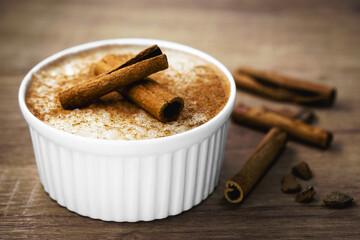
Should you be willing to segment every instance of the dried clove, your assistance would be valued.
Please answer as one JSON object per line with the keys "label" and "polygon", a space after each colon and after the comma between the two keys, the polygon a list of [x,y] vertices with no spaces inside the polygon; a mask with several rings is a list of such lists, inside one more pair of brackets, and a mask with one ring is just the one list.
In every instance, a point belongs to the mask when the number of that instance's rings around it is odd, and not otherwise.
{"label": "dried clove", "polygon": [[307,180],[311,178],[312,177],[312,173],[307,163],[303,161],[301,162],[292,167],[292,173],[296,176],[302,179]]}
{"label": "dried clove", "polygon": [[295,201],[298,202],[302,203],[311,202],[313,199],[313,197],[316,193],[315,189],[311,186],[309,186],[296,195]]}
{"label": "dried clove", "polygon": [[351,196],[338,192],[332,192],[324,197],[323,201],[323,205],[330,208],[344,208],[348,207],[352,205],[353,198]]}
{"label": "dried clove", "polygon": [[295,178],[292,174],[287,174],[289,175],[284,176],[281,181],[281,188],[282,192],[287,193],[296,193],[300,191],[301,189],[301,185],[297,182]]}

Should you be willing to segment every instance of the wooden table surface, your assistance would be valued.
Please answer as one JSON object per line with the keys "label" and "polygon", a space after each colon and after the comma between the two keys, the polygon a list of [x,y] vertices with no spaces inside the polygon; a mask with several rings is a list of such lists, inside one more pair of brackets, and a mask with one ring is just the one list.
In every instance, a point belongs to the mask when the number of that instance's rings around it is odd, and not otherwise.
{"label": "wooden table surface", "polygon": [[[250,0],[240,1],[195,1],[191,0],[173,1],[82,1],[25,1],[1,1],[0,6],[0,172],[0,239],[16,238],[47,239],[114,239],[263,239],[267,238],[280,239],[360,239],[360,120],[360,1],[254,1]],[[213,194],[199,205],[180,215],[150,222],[128,223],[105,222],[80,216],[65,209],[50,199],[41,186],[36,167],[28,128],[20,112],[17,101],[17,91],[22,78],[33,66],[46,57],[58,51],[82,43],[103,39],[139,37],[169,40],[189,45],[208,53],[223,62],[232,72],[239,64],[276,71],[338,87],[338,96],[335,106],[328,108],[316,108],[317,119],[315,125],[333,132],[335,137],[331,148],[325,151],[290,141],[288,147],[242,204],[232,205],[226,202],[223,194],[225,182],[242,166],[265,134],[231,123],[220,182]],[[281,177],[290,171],[291,166],[300,161],[308,162],[315,176],[307,182],[301,181],[302,186],[313,185],[317,191],[315,202],[307,204],[296,203],[293,196],[280,192]],[[352,195],[356,203],[351,207],[340,211],[321,207],[323,195],[335,190]],[[296,110],[299,106],[274,102],[239,91],[237,102],[244,102],[252,106],[288,107]]]}

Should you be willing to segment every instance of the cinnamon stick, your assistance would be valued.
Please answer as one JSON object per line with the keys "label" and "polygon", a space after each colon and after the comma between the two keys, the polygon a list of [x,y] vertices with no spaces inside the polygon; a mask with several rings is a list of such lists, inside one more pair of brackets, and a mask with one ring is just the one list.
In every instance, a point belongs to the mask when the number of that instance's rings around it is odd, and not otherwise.
{"label": "cinnamon stick", "polygon": [[[177,119],[184,105],[184,100],[167,89],[156,81],[149,78],[145,78],[122,89],[117,89],[121,94],[158,119],[163,122],[173,121]],[[136,61],[141,59],[141,53],[121,65],[122,60],[119,55],[111,54],[107,55],[96,64],[95,63],[94,72],[96,74],[100,74],[108,71],[114,67],[119,65],[123,67]],[[161,50],[156,46],[153,50],[161,53]]]}
{"label": "cinnamon stick", "polygon": [[332,139],[332,133],[324,130],[317,127],[311,126],[302,122],[288,118],[272,112],[268,112],[240,104],[234,108],[232,115],[232,119],[234,122],[243,124],[262,129],[268,129],[274,127],[278,127],[283,130],[287,132],[290,136],[294,138],[315,146],[322,148],[327,148],[330,146]]}
{"label": "cinnamon stick", "polygon": [[118,55],[110,54],[104,57],[100,62],[96,64],[95,70],[95,74],[100,74],[106,72],[108,73],[131,65],[138,62],[158,56],[163,54],[160,48],[156,45],[153,45],[143,50],[142,51],[132,58],[128,59],[125,63],[122,63],[120,59],[119,60]]}
{"label": "cinnamon stick", "polygon": [[[241,202],[258,181],[275,158],[280,153],[281,149],[285,148],[286,142],[286,138],[287,134],[282,130],[281,131],[277,128],[273,127],[265,137],[259,145],[257,149],[245,164],[243,168],[230,179],[226,184],[225,196],[228,201],[232,203],[237,203]],[[294,113],[288,110],[284,111],[280,111],[287,114],[291,113],[294,120],[301,121],[307,120],[308,111],[301,110],[297,113]],[[276,147],[273,149],[269,149],[263,146],[267,144]],[[299,186],[295,183],[294,189],[301,189],[300,184]],[[277,144],[279,140],[280,138],[280,146]],[[283,189],[287,191],[290,189]]]}
{"label": "cinnamon stick", "polygon": [[291,111],[290,109],[284,108],[280,109],[276,109],[265,106],[264,107],[263,105],[262,110],[266,112],[272,112],[281,115],[285,117],[291,118],[295,120],[300,121],[304,123],[310,123],[316,118],[315,114],[311,109],[307,108],[303,108],[301,109],[297,112]]}
{"label": "cinnamon stick", "polygon": [[159,120],[165,122],[176,120],[184,106],[184,100],[180,97],[172,93],[164,87],[157,82],[149,78],[146,78],[142,80],[131,85],[124,91],[122,91],[123,94],[140,107],[146,111],[151,114]]}
{"label": "cinnamon stick", "polygon": [[302,104],[323,105],[328,106],[333,104],[336,96],[336,88],[317,83],[315,83],[269,71],[264,71],[246,67],[239,67],[233,74],[236,84],[240,89],[244,89],[269,98],[281,101],[287,101]]}
{"label": "cinnamon stick", "polygon": [[119,88],[127,86],[132,83],[140,80],[154,73],[168,68],[168,64],[166,55],[162,54],[154,56],[152,55],[153,51],[151,51],[150,54],[144,56],[142,60],[135,63],[117,67],[82,84],[79,84],[59,94],[60,101],[64,109],[73,109],[87,106],[102,96]]}
{"label": "cinnamon stick", "polygon": [[250,157],[245,164],[238,173],[234,175],[231,179],[226,182],[226,189],[224,190],[225,198],[231,203],[238,203],[242,201],[261,177],[281,151],[286,146],[287,138],[287,134],[283,131],[278,128],[272,128],[263,139]]}

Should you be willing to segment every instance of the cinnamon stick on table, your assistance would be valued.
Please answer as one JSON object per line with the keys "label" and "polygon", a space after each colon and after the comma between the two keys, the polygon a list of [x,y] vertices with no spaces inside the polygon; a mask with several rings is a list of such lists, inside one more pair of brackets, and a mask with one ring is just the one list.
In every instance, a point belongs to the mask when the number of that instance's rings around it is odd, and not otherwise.
{"label": "cinnamon stick on table", "polygon": [[119,88],[123,88],[154,73],[168,68],[167,56],[163,54],[157,55],[157,52],[154,57],[153,50],[139,61],[132,64],[117,67],[82,84],[79,84],[59,94],[60,101],[64,109],[73,109],[87,106],[102,96]]}
{"label": "cinnamon stick on table", "polygon": [[[177,119],[184,105],[184,100],[180,97],[176,95],[154,80],[149,78],[145,78],[122,89],[117,89],[121,94],[158,119],[163,122],[173,121]],[[94,67],[94,73],[97,75],[108,71],[116,66],[124,67],[137,61],[141,60],[143,53],[140,53],[123,64],[119,65],[122,63],[121,55],[109,54],[102,58]],[[161,50],[156,46],[152,46],[153,50],[161,54]]]}
{"label": "cinnamon stick on table", "polygon": [[[270,130],[260,143],[254,152],[241,169],[230,180],[226,182],[226,188],[224,192],[226,199],[231,203],[238,203],[242,201],[255,185],[271,164],[281,152],[281,150],[285,148],[287,140],[287,136],[286,132],[276,127],[270,128]],[[309,114],[309,110],[301,110],[297,113],[292,115],[294,120],[301,121],[307,121]],[[286,114],[290,113],[287,109]]]}
{"label": "cinnamon stick on table", "polygon": [[270,108],[266,106],[263,106],[261,109],[266,112],[270,112],[278,114],[295,120],[300,121],[304,123],[310,123],[316,118],[315,114],[311,109],[307,108],[303,108],[301,109],[297,112],[295,112],[289,109],[285,108],[280,109],[276,109]]}
{"label": "cinnamon stick on table", "polygon": [[232,119],[234,122],[243,124],[262,129],[269,129],[273,127],[277,127],[287,132],[290,136],[294,138],[315,146],[322,148],[327,148],[330,146],[333,137],[331,133],[317,127],[311,126],[300,121],[294,120],[272,112],[262,110],[239,104],[234,109],[232,115]]}
{"label": "cinnamon stick on table", "polygon": [[224,190],[225,198],[231,203],[237,203],[241,202],[254,186],[258,181],[281,151],[286,145],[287,140],[287,136],[286,132],[281,130],[278,128],[272,128],[263,139],[250,157],[245,164],[238,173],[234,175],[231,179],[226,182],[226,189]]}
{"label": "cinnamon stick on table", "polygon": [[259,70],[247,67],[239,67],[233,74],[236,84],[240,89],[244,89],[269,98],[281,101],[287,101],[302,104],[308,104],[329,106],[333,104],[336,96],[336,88],[299,79],[273,72]]}

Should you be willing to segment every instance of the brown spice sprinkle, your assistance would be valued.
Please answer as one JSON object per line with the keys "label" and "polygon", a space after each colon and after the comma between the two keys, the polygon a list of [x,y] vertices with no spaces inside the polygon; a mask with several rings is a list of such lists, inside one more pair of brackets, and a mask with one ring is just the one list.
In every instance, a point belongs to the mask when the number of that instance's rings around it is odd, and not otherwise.
{"label": "brown spice sprinkle", "polygon": [[[82,81],[86,81],[89,77],[94,76],[94,69],[92,64],[97,62],[104,56],[113,52],[126,61],[144,47],[140,46],[132,50],[125,50],[120,47],[112,46],[103,49],[96,49],[60,60],[46,67],[33,75],[33,80],[27,92],[26,101],[28,108],[36,117],[48,124],[57,128],[74,134],[101,139],[145,139],[163,137],[183,132],[203,124],[218,114],[225,105],[228,99],[230,91],[230,85],[222,72],[210,63],[191,55],[172,50],[164,49],[168,57],[170,69],[150,75],[153,79],[184,99],[185,105],[178,119],[168,123],[162,123],[132,103],[122,98],[120,94],[114,92],[102,97],[97,101],[87,107],[73,110],[63,110],[57,96],[61,92]],[[75,70],[71,70],[69,75],[66,71],[70,62]],[[184,56],[191,59],[178,61],[176,57],[184,58]],[[82,132],[84,128],[90,128],[90,132]],[[105,117],[107,123],[102,123]],[[174,63],[180,65],[174,67]],[[191,60],[197,63],[192,63]]]}

